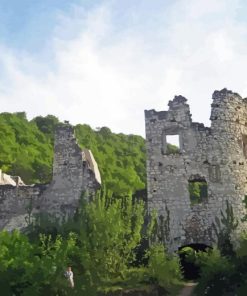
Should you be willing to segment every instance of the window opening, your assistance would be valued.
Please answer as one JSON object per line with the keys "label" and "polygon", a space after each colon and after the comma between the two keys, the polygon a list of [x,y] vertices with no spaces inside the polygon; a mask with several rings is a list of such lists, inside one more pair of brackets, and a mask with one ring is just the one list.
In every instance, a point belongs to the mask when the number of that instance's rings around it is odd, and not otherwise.
{"label": "window opening", "polygon": [[192,258],[196,258],[196,253],[201,252],[207,252],[211,249],[213,249],[209,246],[204,244],[200,244],[196,243],[197,244],[191,244],[183,246],[179,248],[178,253],[182,270],[183,275],[186,280],[195,280],[199,278],[201,273],[201,269],[197,263],[196,265],[196,260],[191,260]]}
{"label": "window opening", "polygon": [[189,180],[189,191],[191,204],[193,205],[201,203],[206,199],[208,198],[208,186],[206,180],[203,178],[199,178],[195,179]]}
{"label": "window opening", "polygon": [[180,152],[180,141],[178,133],[177,135],[166,135],[165,144],[166,145],[165,149],[165,153],[168,154],[175,154]]}

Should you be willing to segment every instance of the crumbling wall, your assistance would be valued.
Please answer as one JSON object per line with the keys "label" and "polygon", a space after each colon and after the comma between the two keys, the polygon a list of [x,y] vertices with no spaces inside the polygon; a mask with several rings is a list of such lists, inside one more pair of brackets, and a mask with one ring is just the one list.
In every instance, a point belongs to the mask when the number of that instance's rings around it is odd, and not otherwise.
{"label": "crumbling wall", "polygon": [[47,187],[47,185],[21,186],[3,185],[0,188],[0,229],[12,230],[15,229],[20,229],[24,228],[28,225],[31,212],[39,210],[40,197],[41,195]]}
{"label": "crumbling wall", "polygon": [[50,214],[54,217],[61,218],[66,218],[74,214],[79,205],[79,201],[83,192],[87,192],[91,194],[100,187],[100,176],[97,165],[91,152],[86,150],[82,151],[77,143],[74,135],[74,131],[72,126],[68,124],[63,124],[58,126],[55,133],[53,171],[52,183],[45,185],[33,185],[29,186],[25,185],[19,186],[18,183],[11,185],[0,185],[0,229],[4,229],[11,230],[16,228],[21,229],[27,226],[29,221],[30,216],[40,213]]}
{"label": "crumbling wall", "polygon": [[76,210],[78,206],[78,202],[81,196],[82,192],[95,190],[99,185],[95,178],[94,172],[89,169],[89,164],[84,157],[82,151],[76,141],[74,134],[73,127],[69,125],[62,125],[57,127],[55,137],[53,171],[53,178],[51,184],[41,197],[41,211],[51,213],[56,216],[67,215],[72,215]]}
{"label": "crumbling wall", "polygon": [[[217,239],[211,225],[215,222],[215,217],[220,217],[220,211],[226,209],[226,200],[232,205],[236,217],[241,218],[246,213],[242,202],[247,192],[246,148],[245,144],[247,135],[247,101],[237,94],[224,89],[214,92],[211,115],[211,128],[206,127],[202,124],[192,122],[189,106],[186,99],[181,96],[176,96],[169,104],[169,110],[158,112],[154,110],[145,111],[147,154],[147,169],[148,203],[149,210],[156,209],[161,217],[166,217],[169,213],[169,230],[166,237],[166,242],[170,250],[176,250],[181,246],[196,243],[212,245]],[[188,185],[191,180],[204,180],[208,187],[208,196],[199,203],[192,204]],[[166,139],[167,135],[179,135],[180,151],[174,154],[168,154]]]}

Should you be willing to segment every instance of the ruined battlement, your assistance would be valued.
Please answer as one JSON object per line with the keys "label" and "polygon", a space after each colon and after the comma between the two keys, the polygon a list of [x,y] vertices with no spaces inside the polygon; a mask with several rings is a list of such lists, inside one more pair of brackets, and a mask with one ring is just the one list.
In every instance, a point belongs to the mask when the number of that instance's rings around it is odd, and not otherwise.
{"label": "ruined battlement", "polygon": [[[215,91],[212,96],[211,113],[210,118],[212,122],[211,128],[217,128],[219,121],[229,121],[240,124],[247,125],[247,98],[243,98],[238,94],[226,89],[222,89],[221,91]],[[168,111],[145,110],[146,124],[148,120],[152,123],[155,123],[156,121],[177,122],[188,125],[188,123],[195,127],[200,127],[201,130],[204,126],[202,123],[196,123],[192,122],[191,117],[190,108],[187,103],[187,99],[182,96],[175,96],[173,100],[170,100],[168,104],[169,108]],[[206,126],[205,129],[210,130]]]}
{"label": "ruined battlement", "polygon": [[22,229],[26,227],[28,222],[28,217],[38,213],[43,213],[50,214],[54,217],[60,218],[61,217],[65,218],[73,215],[78,207],[81,196],[83,192],[87,192],[92,195],[96,190],[100,188],[101,182],[100,175],[97,164],[90,150],[84,149],[82,151],[76,141],[73,128],[69,123],[65,123],[58,126],[55,131],[54,145],[53,177],[50,184],[38,185],[40,184],[30,185],[21,184],[19,178],[9,176],[5,174],[0,175],[2,182],[0,185],[0,229],[5,229],[9,230],[16,229]]}
{"label": "ruined battlement", "polygon": [[150,120],[150,122],[154,123],[158,120],[164,120],[172,122],[182,122],[186,121],[191,122],[191,117],[189,105],[186,103],[187,99],[182,96],[175,96],[173,100],[168,102],[169,110],[167,111],[155,111],[154,109],[150,110],[145,110],[145,118]]}
{"label": "ruined battlement", "polygon": [[[227,121],[232,123],[232,125],[242,124],[243,125],[247,125],[247,100],[245,97],[244,99],[238,94],[233,92],[226,89],[222,89],[224,90],[214,92],[212,97],[213,101],[211,105],[212,109],[211,110],[211,116],[210,118],[212,122],[212,127],[217,129],[217,125],[218,125],[220,121]],[[221,129],[223,127],[220,125]]]}
{"label": "ruined battlement", "polygon": [[[158,112],[154,110],[145,111],[147,159],[148,206],[150,210],[156,209],[162,217],[166,217],[169,210],[170,224],[170,231],[166,241],[171,251],[175,250],[180,246],[193,243],[199,243],[211,245],[215,242],[216,238],[211,228],[216,216],[220,216],[220,211],[226,207],[226,200],[232,205],[236,217],[241,217],[246,213],[242,202],[247,192],[247,100],[236,93],[225,89],[213,93],[213,100],[211,114],[211,127],[206,127],[200,123],[192,122],[189,105],[184,97],[178,96],[168,103],[169,110]],[[172,153],[168,151],[169,136],[177,136],[179,144],[179,149]],[[191,193],[193,186],[202,186],[204,192],[199,192],[197,203]]]}

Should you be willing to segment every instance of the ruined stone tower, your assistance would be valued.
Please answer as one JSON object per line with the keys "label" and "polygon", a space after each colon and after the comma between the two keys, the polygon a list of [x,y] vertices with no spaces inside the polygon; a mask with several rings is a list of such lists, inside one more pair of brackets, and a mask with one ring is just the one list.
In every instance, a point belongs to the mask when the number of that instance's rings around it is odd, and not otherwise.
{"label": "ruined stone tower", "polygon": [[49,187],[42,195],[41,206],[41,211],[50,213],[49,212],[58,216],[62,214],[69,215],[74,213],[78,206],[78,201],[82,193],[86,191],[92,192],[99,187],[101,181],[99,175],[97,166],[96,169],[91,165],[92,161],[95,162],[91,153],[86,153],[86,150],[81,150],[76,141],[72,125],[66,124],[57,127],[55,134],[54,152],[53,171],[53,177]]}
{"label": "ruined stone tower", "polygon": [[74,214],[78,206],[82,193],[86,191],[92,193],[99,188],[101,182],[98,167],[90,150],[85,149],[81,150],[75,139],[73,127],[68,124],[62,124],[56,128],[55,135],[54,152],[53,173],[53,177],[50,184],[42,184],[26,185],[16,177],[12,177],[5,174],[1,174],[0,183],[0,229],[12,230],[15,229],[22,229],[26,227],[28,222],[27,219],[34,214],[43,213],[52,214],[53,217],[61,217],[65,218]]}
{"label": "ruined stone tower", "polygon": [[[232,206],[235,217],[241,219],[245,213],[243,201],[247,193],[247,100],[242,98],[236,93],[224,89],[214,92],[211,114],[211,127],[209,128],[200,123],[192,122],[189,105],[184,97],[176,96],[168,105],[170,110],[158,112],[154,110],[145,111],[147,156],[147,170],[148,204],[149,211],[156,209],[159,215],[167,224],[165,241],[169,250],[174,251],[183,246],[193,244],[203,244],[211,246],[215,243],[217,239],[211,225],[215,222],[215,217],[220,217],[220,211],[226,209],[226,200]],[[170,135],[176,135],[179,139],[179,150],[172,154],[168,148],[167,141]],[[192,188],[197,189],[197,196],[191,192]]]}

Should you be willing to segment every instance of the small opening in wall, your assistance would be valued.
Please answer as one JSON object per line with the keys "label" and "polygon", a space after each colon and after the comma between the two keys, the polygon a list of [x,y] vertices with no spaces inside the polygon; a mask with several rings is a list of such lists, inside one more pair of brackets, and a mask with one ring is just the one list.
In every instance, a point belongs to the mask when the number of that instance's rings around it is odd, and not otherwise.
{"label": "small opening in wall", "polygon": [[191,260],[192,258],[196,258],[195,254],[198,252],[207,252],[212,248],[209,246],[204,244],[200,244],[196,243],[197,244],[191,244],[183,246],[180,247],[178,251],[182,272],[185,280],[195,280],[199,278],[200,276],[201,270],[195,260]]}
{"label": "small opening in wall", "polygon": [[179,153],[180,149],[180,141],[178,133],[177,135],[166,135],[166,154],[172,154]]}
{"label": "small opening in wall", "polygon": [[190,200],[192,205],[198,204],[204,202],[202,201],[208,198],[208,185],[205,179],[203,178],[199,178],[195,179],[189,180],[189,188]]}
{"label": "small opening in wall", "polygon": [[243,148],[243,152],[246,159],[247,157],[247,135],[243,135],[242,138]]}

